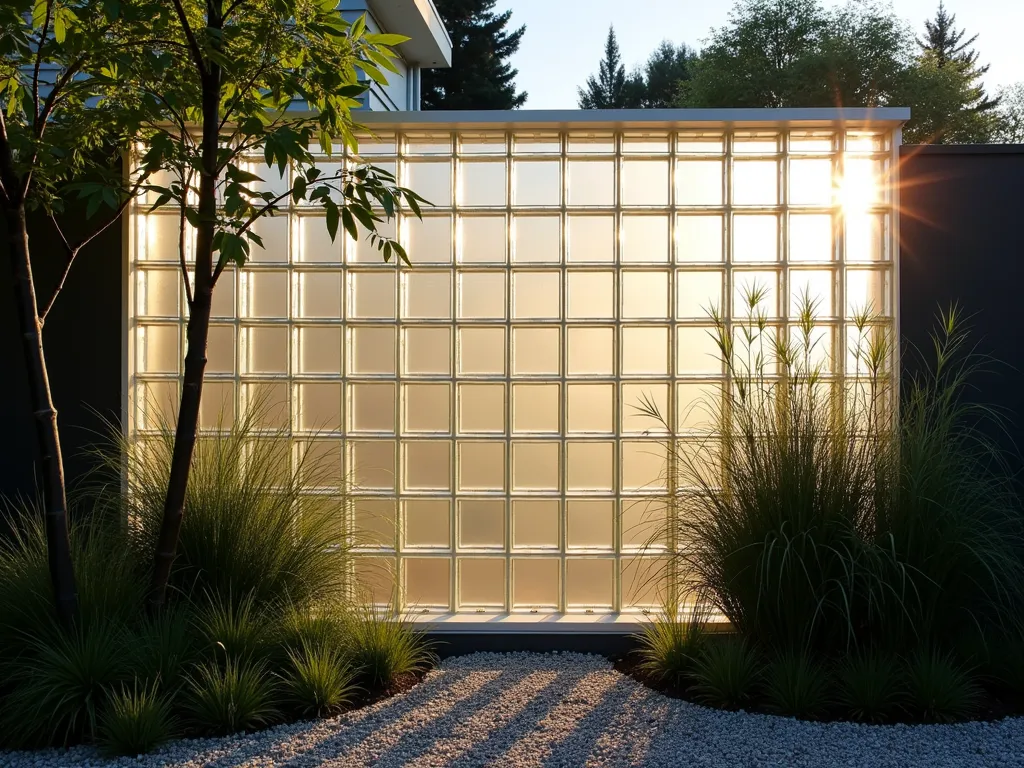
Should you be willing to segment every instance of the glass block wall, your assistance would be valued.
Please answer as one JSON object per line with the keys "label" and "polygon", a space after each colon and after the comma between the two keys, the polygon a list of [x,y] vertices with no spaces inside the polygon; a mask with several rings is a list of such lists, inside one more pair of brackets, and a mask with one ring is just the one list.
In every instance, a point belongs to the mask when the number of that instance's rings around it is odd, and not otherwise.
{"label": "glass block wall", "polygon": [[[707,429],[697,404],[726,384],[707,313],[712,306],[730,323],[743,321],[745,291],[762,288],[760,307],[777,333],[788,333],[803,294],[817,302],[817,333],[836,377],[853,367],[853,314],[870,306],[884,324],[894,322],[894,131],[858,128],[683,130],[651,124],[616,130],[547,129],[526,123],[501,130],[390,127],[363,141],[361,153],[433,203],[421,220],[404,216],[386,228],[408,247],[413,268],[385,264],[367,241],[331,242],[317,209],[300,207],[258,224],[265,246],[245,268],[226,274],[216,292],[202,424],[211,429],[259,395],[276,404],[267,427],[286,431],[296,451],[310,449],[337,470],[317,494],[355,493],[354,523],[366,534],[356,570],[375,601],[387,601],[396,589],[402,608],[425,614],[626,614],[656,605],[666,543],[655,538],[665,456],[657,426],[635,412],[643,396],[655,402],[684,439]],[[139,206],[133,214],[129,322],[129,428],[138,437],[157,426],[161,405],[176,398],[183,347],[183,295],[176,267],[178,215]],[[275,188],[285,183],[254,159],[254,168]]]}

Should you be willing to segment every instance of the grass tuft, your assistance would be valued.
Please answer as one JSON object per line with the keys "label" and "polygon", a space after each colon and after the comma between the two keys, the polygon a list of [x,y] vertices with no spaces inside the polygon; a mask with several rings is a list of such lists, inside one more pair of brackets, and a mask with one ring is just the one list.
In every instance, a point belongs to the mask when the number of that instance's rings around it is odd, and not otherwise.
{"label": "grass tuft", "polygon": [[764,687],[768,709],[777,714],[805,719],[818,719],[824,715],[830,703],[829,691],[830,682],[828,669],[809,654],[787,653],[772,662],[766,670]]}
{"label": "grass tuft", "polygon": [[838,667],[838,703],[848,717],[861,722],[876,723],[892,720],[907,702],[901,666],[895,656],[881,652],[862,652],[854,654]]}
{"label": "grass tuft", "polygon": [[189,689],[183,705],[194,727],[212,735],[226,735],[258,729],[274,722],[280,714],[275,704],[277,691],[274,680],[263,662],[249,662],[228,658],[224,664],[208,661],[198,665],[189,679]]}
{"label": "grass tuft", "polygon": [[306,717],[324,717],[337,714],[352,698],[355,692],[355,672],[348,664],[343,650],[322,645],[303,643],[299,649],[288,651],[289,664],[283,679],[284,690],[295,712]]}
{"label": "grass tuft", "polygon": [[750,644],[740,637],[729,637],[708,643],[703,653],[698,659],[694,669],[694,683],[692,690],[699,702],[715,707],[726,709],[744,709],[752,704],[762,673],[760,657]]}
{"label": "grass tuft", "polygon": [[110,756],[136,756],[149,752],[175,735],[175,727],[170,698],[159,692],[155,684],[147,688],[140,688],[137,683],[132,687],[124,687],[110,694],[101,719],[98,744],[102,752]]}
{"label": "grass tuft", "polygon": [[351,659],[361,684],[371,689],[379,689],[388,686],[401,676],[423,672],[435,662],[435,657],[425,642],[423,632],[417,630],[409,623],[385,609],[369,606],[353,609],[347,618],[347,629],[351,645]]}
{"label": "grass tuft", "polygon": [[947,723],[968,719],[977,713],[981,703],[982,691],[971,675],[970,671],[950,654],[931,649],[923,649],[912,654],[907,663],[907,678],[910,711],[917,717],[927,722]]}

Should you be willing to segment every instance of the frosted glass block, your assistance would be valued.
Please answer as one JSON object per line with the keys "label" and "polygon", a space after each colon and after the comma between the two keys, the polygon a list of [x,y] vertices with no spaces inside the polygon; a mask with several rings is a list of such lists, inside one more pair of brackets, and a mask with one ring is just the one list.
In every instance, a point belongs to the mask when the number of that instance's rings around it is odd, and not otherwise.
{"label": "frosted glass block", "polygon": [[845,257],[848,262],[872,262],[888,260],[888,216],[881,214],[847,214],[845,218],[846,238],[846,248]]}
{"label": "frosted glass block", "polygon": [[209,330],[207,348],[207,361],[206,374],[213,374],[224,373],[229,374],[236,372],[235,359],[235,326],[226,326],[210,325]]}
{"label": "frosted glass block", "polygon": [[[306,431],[341,431],[342,384],[338,383],[305,383],[298,386],[298,416],[299,428]],[[357,407],[365,411],[369,408],[353,395],[353,408]],[[390,422],[393,426],[393,415]]]}
{"label": "frosted glass block", "polygon": [[567,371],[568,375],[611,375],[613,371],[614,339],[614,329],[601,327],[570,327],[567,331],[568,359]]}
{"label": "frosted glass block", "polygon": [[724,168],[722,160],[687,160],[678,162],[676,169],[676,206],[719,206],[723,204]]}
{"label": "frosted glass block", "polygon": [[513,608],[530,609],[557,608],[559,604],[560,588],[559,561],[553,558],[512,558],[512,588]]}
{"label": "frosted glass block", "polygon": [[452,154],[452,136],[448,133],[413,133],[404,134],[404,144],[403,149],[405,154],[420,154],[425,155]]}
{"label": "frosted glass block", "polygon": [[622,491],[660,491],[666,487],[666,475],[667,466],[665,446],[661,442],[651,441],[622,441],[620,461],[622,476]]}
{"label": "frosted glass block", "polygon": [[505,558],[460,558],[458,564],[459,581],[458,590],[459,606],[503,608],[505,603]]}
{"label": "frosted glass block", "polygon": [[447,327],[409,327],[403,329],[403,373],[409,375],[451,375],[452,363],[452,330]]}
{"label": "frosted glass block", "polygon": [[871,152],[886,151],[888,147],[887,135],[883,134],[851,131],[846,134],[846,149],[850,152]]}
{"label": "frosted glass block", "polygon": [[512,319],[558,319],[560,315],[561,292],[560,287],[560,273],[551,271],[545,272],[535,272],[512,271]]}
{"label": "frosted glass block", "polygon": [[560,164],[558,160],[532,161],[522,161],[518,160],[513,163],[514,185],[514,205],[519,207],[540,206],[556,206],[560,204],[562,186]]}
{"label": "frosted glass block", "polygon": [[669,220],[667,216],[641,216],[623,215],[621,223],[620,241],[621,245],[621,261],[626,262],[642,262],[661,263],[670,261],[669,234]]}
{"label": "frosted glass block", "polygon": [[277,382],[261,382],[243,386],[242,395],[243,411],[252,414],[257,427],[261,429],[274,430],[289,430],[291,421],[290,402],[290,383],[283,381]]}
{"label": "frosted glass block", "polygon": [[402,486],[404,491],[451,491],[451,472],[452,450],[451,442],[439,440],[428,441],[406,441],[402,442],[403,460],[403,481]]}
{"label": "frosted glass block", "polygon": [[392,319],[396,317],[397,274],[393,269],[368,272],[349,272],[348,317],[352,319]]}
{"label": "frosted glass block", "polygon": [[396,330],[391,327],[374,327],[356,326],[349,329],[350,338],[348,347],[349,353],[349,372],[354,375],[392,375],[396,373]]}
{"label": "frosted glass block", "polygon": [[319,327],[304,327],[299,329],[299,353],[298,357],[299,373],[306,374],[330,374],[337,375],[342,373],[342,327]]}
{"label": "frosted glass block", "polygon": [[289,289],[288,272],[265,272],[251,271],[243,276],[243,280],[248,284],[245,312],[247,317],[268,318],[286,318],[288,314],[288,297]]}
{"label": "frosted glass block", "polygon": [[614,502],[610,499],[591,500],[587,499],[569,499],[567,503],[567,549],[613,549],[613,536]]}
{"label": "frosted glass block", "polygon": [[421,219],[411,215],[403,216],[402,222],[404,243],[411,262],[415,265],[442,263],[446,264],[451,263],[453,247],[452,218],[448,216],[434,216],[426,215]]}
{"label": "frosted glass block", "polygon": [[669,342],[669,329],[661,327],[624,327],[622,331],[622,340],[620,350],[621,370],[624,375],[668,375],[670,347]]}
{"label": "frosted glass block", "polygon": [[[354,240],[349,237],[345,237],[346,259],[349,263],[356,264],[362,263],[376,265],[385,264],[382,249],[383,245],[380,239],[375,240],[371,239],[369,231],[357,224],[358,237]],[[397,235],[397,223],[395,219],[389,219],[377,223],[377,231],[383,237],[390,239],[395,239]],[[395,264],[397,260],[393,257],[391,263]]]}
{"label": "frosted glass block", "polygon": [[620,564],[620,578],[623,608],[640,609],[650,609],[659,608],[664,602],[667,594],[665,586],[665,578],[669,564],[664,559],[636,557],[622,560]]}
{"label": "frosted glass block", "polygon": [[288,373],[289,351],[289,328],[281,326],[272,327],[251,327],[243,330],[247,353],[247,364],[243,372],[252,373],[261,373],[284,374]]}
{"label": "frosted glass block", "polygon": [[751,154],[773,154],[779,152],[779,141],[780,137],[776,134],[762,133],[742,133],[734,135],[733,146],[733,152]]}
{"label": "frosted glass block", "polygon": [[[647,434],[664,433],[668,430],[662,420],[669,420],[669,385],[664,383],[645,381],[644,382],[622,383],[621,388],[621,433],[626,434]],[[661,418],[657,418],[648,414],[651,407],[656,409]]]}
{"label": "frosted glass block", "polygon": [[168,212],[163,214],[154,214],[139,217],[140,223],[144,222],[145,230],[141,245],[140,260],[179,262],[179,230],[180,220],[178,214]]}
{"label": "frosted glass block", "polygon": [[622,153],[655,154],[667,154],[670,146],[670,136],[666,133],[625,133],[622,138]]}
{"label": "frosted glass block", "polygon": [[581,442],[571,441],[566,444],[567,488],[569,492],[593,492],[602,491],[611,492],[614,487],[614,444],[610,442]]}
{"label": "frosted glass block", "polygon": [[706,327],[680,326],[675,329],[677,348],[675,372],[679,375],[720,374],[723,366],[720,349],[716,341],[714,328]]}
{"label": "frosted glass block", "polygon": [[211,318],[236,318],[236,306],[235,301],[237,269],[233,266],[227,268],[219,279],[213,292],[211,302]]}
{"label": "frosted glass block", "polygon": [[291,184],[290,166],[286,165],[282,170],[276,163],[269,165],[261,160],[246,163],[248,171],[260,177],[260,181],[254,181],[247,184],[250,190],[262,192],[271,192],[276,196],[280,195],[289,191]]}
{"label": "frosted glass block", "polygon": [[138,312],[139,316],[179,317],[179,298],[180,272],[172,270],[141,270],[137,271],[137,300]]}
{"label": "frosted glass block", "polygon": [[460,162],[459,167],[459,189],[458,204],[464,206],[485,206],[489,207],[505,206],[507,198],[506,193],[506,168],[504,160],[497,162]]}
{"label": "frosted glass block", "polygon": [[[235,411],[235,385],[231,382],[206,381],[204,386],[200,409],[200,429],[217,429],[226,430],[230,428],[234,421]],[[172,415],[177,407],[177,384],[172,384],[175,398],[172,410],[163,412]],[[147,428],[158,427],[160,423],[152,423],[148,416],[144,421],[143,426]],[[163,409],[168,408],[162,397],[157,403],[164,402]]]}
{"label": "frosted glass block", "polygon": [[493,271],[491,272],[461,272],[458,277],[458,318],[463,319],[504,319],[506,315],[506,295],[505,288],[506,276],[504,272]]}
{"label": "frosted glass block", "polygon": [[696,133],[679,133],[676,140],[676,151],[680,154],[723,154],[725,142],[723,135]]}
{"label": "frosted glass block", "polygon": [[609,206],[615,203],[615,167],[613,161],[586,161],[572,160],[567,163],[568,182],[567,199],[569,206]]}
{"label": "frosted glass block", "polygon": [[506,154],[507,146],[505,134],[496,132],[478,133],[470,133],[462,132],[458,137],[459,152],[463,154]]}
{"label": "frosted glass block", "polygon": [[505,392],[503,384],[466,384],[460,383],[457,390],[458,400],[458,429],[460,433],[505,433]]}
{"label": "frosted glass block", "polygon": [[724,225],[722,216],[679,215],[676,219],[676,234],[677,262],[719,262],[723,260],[724,248]]}
{"label": "frosted glass block", "polygon": [[832,161],[827,159],[794,159],[790,161],[789,170],[789,204],[801,206],[831,206],[833,198]]}
{"label": "frosted glass block", "polygon": [[779,182],[779,165],[777,161],[750,160],[735,162],[733,166],[733,187],[732,202],[736,205],[777,205],[779,200],[778,188]]}
{"label": "frosted glass block", "polygon": [[357,543],[362,546],[382,547],[391,549],[395,547],[396,537],[396,502],[392,499],[380,499],[360,498],[355,502],[354,519]]}
{"label": "frosted glass block", "polygon": [[567,318],[572,319],[613,319],[615,315],[614,289],[615,279],[615,272],[570,271],[566,274],[568,283],[567,290],[568,297]]}
{"label": "frosted glass block", "polygon": [[577,263],[603,263],[615,261],[615,222],[613,216],[600,216],[568,215],[567,220],[567,261]]}
{"label": "frosted glass block", "polygon": [[[309,440],[299,445],[299,473],[305,487],[329,488],[333,490],[340,490],[343,476],[343,446],[340,440],[331,438]],[[350,506],[348,502],[340,500],[329,500],[334,509],[338,511],[336,522],[340,525]],[[300,514],[308,503],[322,506],[322,498],[317,497],[307,501],[300,501]]]}
{"label": "frosted glass block", "polygon": [[833,150],[834,135],[829,132],[794,132],[790,134],[790,140],[789,149],[790,153],[827,153]]}
{"label": "frosted glass block", "polygon": [[669,318],[668,297],[669,273],[663,271],[622,271],[621,276],[622,319]]}
{"label": "frosted glass block", "polygon": [[723,310],[723,295],[724,271],[680,271],[676,273],[676,292],[677,306],[676,311],[678,319],[709,319],[714,311],[721,315]]}
{"label": "frosted glass block", "polygon": [[394,383],[351,383],[349,387],[349,429],[354,432],[376,432],[395,433],[396,392]]}
{"label": "frosted glass block", "polygon": [[790,261],[802,262],[813,261],[832,261],[834,253],[832,215],[791,215],[789,219],[789,250],[788,257]]}
{"label": "frosted glass block", "polygon": [[762,374],[773,374],[777,372],[778,355],[776,353],[777,328],[767,327],[762,331],[755,329],[751,330],[750,325],[738,325],[734,327],[733,342],[733,366],[741,375],[758,376]]}
{"label": "frosted glass block", "polygon": [[795,319],[800,317],[805,308],[809,308],[814,318],[831,317],[834,313],[833,295],[834,291],[834,273],[830,270],[791,270],[789,276],[789,286],[790,290],[789,305],[789,311],[790,317]]}
{"label": "frosted glass block", "polygon": [[621,166],[621,201],[623,205],[664,206],[669,202],[669,165],[667,160],[623,160]]}
{"label": "frosted glass block", "polygon": [[452,203],[452,173],[451,164],[448,160],[436,161],[404,162],[404,171],[403,185],[413,190],[435,207],[449,207]]}
{"label": "frosted glass block", "polygon": [[314,263],[338,263],[342,261],[342,244],[344,236],[340,230],[333,243],[327,228],[325,216],[302,216],[297,219],[299,230],[299,261]]}
{"label": "frosted glass block", "polygon": [[362,557],[354,558],[356,589],[359,601],[375,605],[392,605],[397,599],[395,587],[396,583],[395,570],[396,566],[393,558],[381,557]]}
{"label": "frosted glass block", "polygon": [[556,263],[560,262],[561,236],[561,227],[560,216],[514,216],[512,233],[513,243],[512,261],[517,264],[526,263]]}
{"label": "frosted glass block", "polygon": [[321,318],[342,319],[342,276],[340,272],[300,272],[297,274],[299,295],[297,316],[304,318]]}
{"label": "frosted glass block", "polygon": [[357,489],[368,490],[393,491],[396,483],[396,447],[394,442],[389,440],[368,441],[364,440],[351,440],[350,444],[350,463],[353,484]]}
{"label": "frosted glass block", "polygon": [[614,416],[614,384],[567,384],[567,428],[570,433],[609,433],[613,432]]}
{"label": "frosted glass block", "polygon": [[512,371],[514,375],[539,375],[558,376],[560,371],[560,328],[547,328],[518,327],[512,329]]}
{"label": "frosted glass block", "polygon": [[798,369],[803,372],[810,372],[814,371],[826,373],[833,372],[833,328],[825,326],[813,326],[807,334],[803,328],[790,327],[790,342],[797,355],[798,361]]}
{"label": "frosted glass block", "polygon": [[458,330],[458,347],[457,354],[459,375],[505,375],[505,329],[501,327],[465,327]]}
{"label": "frosted glass block", "polygon": [[459,441],[457,461],[458,491],[503,491],[505,487],[505,443],[498,441]]}
{"label": "frosted glass block", "polygon": [[622,547],[626,550],[639,550],[664,547],[667,540],[666,531],[667,516],[665,503],[660,499],[631,499],[622,501],[621,526]]}
{"label": "frosted glass block", "polygon": [[404,521],[405,546],[412,548],[449,548],[451,544],[451,502],[446,499],[408,499],[402,502]]}
{"label": "frosted glass block", "polygon": [[289,217],[283,214],[275,216],[263,216],[256,220],[251,228],[254,233],[260,237],[263,243],[263,248],[251,242],[250,255],[250,260],[255,263],[285,263],[289,261]]}
{"label": "frosted glass block", "polygon": [[[146,429],[159,429],[175,425],[180,399],[177,382],[173,381],[153,381],[140,383],[136,391],[139,415],[139,427]],[[218,418],[218,411],[213,409],[212,418],[201,419],[201,427],[209,429],[219,427],[227,429],[230,425],[230,420],[222,423]],[[204,396],[201,402],[205,405],[210,390],[214,391],[213,401],[217,402],[217,395],[225,396],[224,390],[214,390],[217,385],[208,381],[204,386]],[[228,383],[229,393],[233,392],[233,386]],[[233,397],[230,405],[233,405]]]}
{"label": "frosted glass block", "polygon": [[457,260],[461,263],[504,263],[506,259],[506,244],[508,237],[506,220],[504,216],[460,216],[458,222],[458,237]]}
{"label": "frosted glass block", "polygon": [[[891,339],[891,330],[884,326],[866,326],[862,329],[851,324],[846,326],[845,332],[846,340],[846,373],[861,376],[870,375],[872,370],[877,364],[869,359],[870,350],[872,345],[885,341],[890,344],[886,339]],[[883,367],[886,371],[890,367],[887,360]]]}
{"label": "frosted glass block", "polygon": [[777,261],[779,256],[779,226],[778,217],[773,215],[736,215],[733,219],[733,260],[737,262],[756,262]]}
{"label": "frosted glass block", "polygon": [[357,138],[358,144],[358,153],[360,156],[369,155],[394,155],[397,151],[397,137],[393,134],[378,133],[374,134],[359,135]]}
{"label": "frosted glass block", "polygon": [[458,546],[462,548],[480,548],[505,549],[505,501],[501,499],[463,499],[458,501]]}
{"label": "frosted glass block", "polygon": [[435,557],[433,558],[407,558],[403,560],[405,597],[405,604],[412,608],[427,607],[441,608],[446,610],[450,608],[451,570],[452,562],[446,557]]}
{"label": "frosted glass block", "polygon": [[713,429],[721,412],[722,407],[722,390],[718,384],[685,382],[676,384],[676,430],[693,430],[703,432]]}
{"label": "frosted glass block", "polygon": [[888,284],[888,272],[877,270],[848,270],[846,278],[846,311],[847,317],[854,317],[865,312],[872,315],[889,316],[890,308]]}
{"label": "frosted glass block", "polygon": [[844,210],[848,214],[863,213],[868,208],[886,201],[886,184],[885,161],[854,157],[847,157],[844,162],[842,176],[838,184],[838,196]]}
{"label": "frosted glass block", "polygon": [[566,563],[566,602],[568,607],[588,607],[610,609],[613,604],[613,585],[615,561],[611,559],[569,558]]}
{"label": "frosted glass block", "polygon": [[771,271],[758,271],[756,272],[735,272],[733,278],[734,283],[732,312],[734,317],[778,316],[778,273]]}
{"label": "frosted glass block", "polygon": [[403,291],[403,318],[416,319],[450,319],[452,314],[452,272],[427,272],[412,270],[405,270],[402,275]]}
{"label": "frosted glass block", "polygon": [[404,416],[403,423],[403,430],[410,433],[437,432],[451,432],[451,385],[446,383],[423,383],[421,384],[402,384],[402,400]]}
{"label": "frosted glass block", "polygon": [[514,134],[513,139],[513,149],[515,153],[524,154],[559,153],[561,149],[561,135],[554,132],[549,133],[540,132],[534,133]]}
{"label": "frosted glass block", "polygon": [[560,486],[560,446],[558,442],[513,442],[512,447],[512,491],[557,491]]}
{"label": "frosted glass block", "polygon": [[558,384],[513,384],[512,389],[512,428],[514,433],[558,433],[560,428],[559,416],[560,406],[560,392]]}
{"label": "frosted glass block", "polygon": [[574,133],[569,135],[567,149],[569,153],[609,154],[615,152],[615,134],[609,133]]}
{"label": "frosted glass block", "polygon": [[559,501],[555,499],[517,499],[512,502],[512,511],[513,547],[519,549],[557,549],[559,545]]}

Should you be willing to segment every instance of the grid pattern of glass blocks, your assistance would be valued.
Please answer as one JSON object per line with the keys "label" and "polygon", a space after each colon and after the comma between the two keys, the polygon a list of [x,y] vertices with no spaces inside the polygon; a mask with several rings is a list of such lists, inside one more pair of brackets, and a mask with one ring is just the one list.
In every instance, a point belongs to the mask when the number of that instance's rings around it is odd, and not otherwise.
{"label": "grid pattern of glass blocks", "polygon": [[[331,242],[317,208],[298,206],[257,226],[266,245],[244,269],[227,272],[216,291],[202,427],[212,430],[258,395],[273,404],[266,423],[331,460],[337,470],[309,493],[338,494],[347,486],[356,494],[355,525],[364,533],[357,570],[376,600],[387,601],[396,589],[401,608],[426,613],[628,613],[656,606],[667,543],[654,536],[665,490],[663,435],[634,408],[645,397],[658,404],[682,440],[709,428],[698,404],[728,384],[710,332],[712,307],[730,324],[744,321],[744,291],[763,288],[760,307],[776,333],[791,332],[801,295],[816,301],[818,330],[834,377],[855,374],[853,315],[869,307],[886,324],[894,314],[892,135],[886,132],[832,130],[540,130],[524,129],[490,132],[457,129],[388,133],[364,141],[360,151],[433,203],[420,220],[405,215],[385,228],[408,247],[413,268],[385,264],[366,240]],[[139,438],[157,426],[161,408],[176,398],[184,344],[183,295],[176,269],[178,216],[173,210],[150,213],[141,204],[134,212],[130,361],[131,429]],[[283,183],[254,160],[271,185]]]}

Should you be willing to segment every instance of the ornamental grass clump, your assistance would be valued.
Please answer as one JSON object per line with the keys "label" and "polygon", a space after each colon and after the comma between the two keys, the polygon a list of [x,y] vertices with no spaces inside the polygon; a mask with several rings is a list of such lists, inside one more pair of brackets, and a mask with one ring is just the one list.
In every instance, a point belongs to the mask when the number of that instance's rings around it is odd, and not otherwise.
{"label": "ornamental grass clump", "polygon": [[694,666],[692,690],[698,701],[711,706],[726,709],[747,709],[754,703],[756,691],[762,678],[763,669],[760,654],[742,637],[728,637],[708,643]]}
{"label": "ornamental grass clump", "polygon": [[135,756],[149,752],[173,736],[177,730],[172,710],[170,697],[160,692],[155,684],[148,687],[141,687],[137,684],[131,687],[125,686],[109,695],[100,724],[98,743],[101,751],[110,756]]}
{"label": "ornamental grass clump", "polygon": [[839,665],[836,675],[838,687],[837,703],[843,716],[853,720],[869,723],[885,722],[894,719],[906,706],[906,687],[900,660],[893,654],[881,651],[861,652],[853,654]]}
{"label": "ornamental grass clump", "polygon": [[767,709],[777,714],[805,719],[817,719],[823,716],[831,704],[830,691],[831,682],[828,668],[811,654],[789,652],[772,661],[767,667],[764,678],[764,691]]}
{"label": "ornamental grass clump", "polygon": [[664,607],[662,614],[645,626],[640,634],[636,636],[640,661],[638,669],[655,680],[676,689],[684,689],[692,683],[695,669],[707,642],[707,620],[706,601],[699,600],[690,608],[669,604]]}

